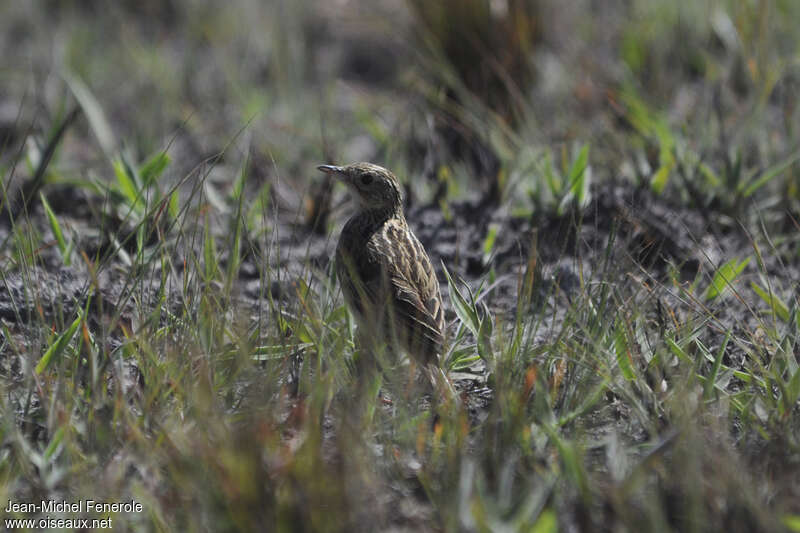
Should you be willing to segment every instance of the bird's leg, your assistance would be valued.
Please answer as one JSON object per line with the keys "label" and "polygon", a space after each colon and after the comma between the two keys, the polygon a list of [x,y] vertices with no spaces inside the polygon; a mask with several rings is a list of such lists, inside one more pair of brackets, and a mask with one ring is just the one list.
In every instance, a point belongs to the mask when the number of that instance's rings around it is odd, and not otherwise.
{"label": "bird's leg", "polygon": [[356,337],[357,350],[354,356],[354,371],[353,375],[356,382],[356,390],[353,408],[361,419],[364,425],[368,425],[373,419],[383,381],[382,364],[385,348],[377,343],[374,337],[367,332],[363,331],[363,327],[359,327]]}

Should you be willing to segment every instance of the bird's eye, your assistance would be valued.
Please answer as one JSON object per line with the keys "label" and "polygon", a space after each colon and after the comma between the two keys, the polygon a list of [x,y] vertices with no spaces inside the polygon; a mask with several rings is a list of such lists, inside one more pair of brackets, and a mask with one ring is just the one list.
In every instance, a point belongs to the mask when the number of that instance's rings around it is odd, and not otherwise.
{"label": "bird's eye", "polygon": [[373,182],[373,178],[372,174],[365,174],[361,176],[361,183],[364,185],[368,185]]}

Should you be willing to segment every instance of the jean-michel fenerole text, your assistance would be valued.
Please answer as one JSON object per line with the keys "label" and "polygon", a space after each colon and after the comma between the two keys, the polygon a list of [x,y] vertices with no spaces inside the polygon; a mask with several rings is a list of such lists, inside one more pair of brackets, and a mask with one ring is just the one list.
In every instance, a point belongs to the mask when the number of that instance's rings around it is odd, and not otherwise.
{"label": "jean-michel fenerole text", "polygon": [[81,513],[85,512],[92,513],[136,513],[141,512],[143,508],[142,504],[133,500],[122,502],[103,502],[89,499],[72,502],[64,500],[42,500],[38,503],[32,502],[14,502],[10,500],[4,510],[7,513]]}

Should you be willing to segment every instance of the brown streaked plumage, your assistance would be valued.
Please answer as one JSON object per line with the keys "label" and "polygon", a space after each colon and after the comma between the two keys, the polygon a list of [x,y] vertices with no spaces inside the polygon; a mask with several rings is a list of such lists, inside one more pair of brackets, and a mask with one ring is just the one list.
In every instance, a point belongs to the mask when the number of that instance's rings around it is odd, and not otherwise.
{"label": "brown streaked plumage", "polygon": [[398,181],[389,170],[370,163],[357,163],[345,166],[322,165],[317,169],[335,176],[349,187],[358,201],[359,210],[343,227],[336,251],[337,273],[346,302],[355,316],[360,327],[379,341],[397,345],[425,367],[431,364],[438,366],[444,340],[444,315],[438,281],[426,252],[407,224],[402,207],[402,197]]}

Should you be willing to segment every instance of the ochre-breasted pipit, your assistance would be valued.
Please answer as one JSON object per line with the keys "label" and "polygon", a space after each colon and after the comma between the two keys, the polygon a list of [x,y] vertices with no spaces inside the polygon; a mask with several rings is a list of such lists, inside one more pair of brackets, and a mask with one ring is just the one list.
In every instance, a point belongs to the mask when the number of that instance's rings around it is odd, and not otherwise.
{"label": "ochre-breasted pipit", "polygon": [[361,162],[343,166],[321,165],[318,169],[334,176],[347,185],[358,202],[358,211],[345,225],[341,233],[336,252],[337,275],[347,304],[362,331],[360,337],[370,336],[374,346],[384,343],[391,348],[402,350],[429,372],[432,382],[440,381],[439,358],[442,353],[444,338],[444,314],[438,281],[427,253],[408,225],[403,212],[401,190],[398,180],[389,170],[373,164]]}

